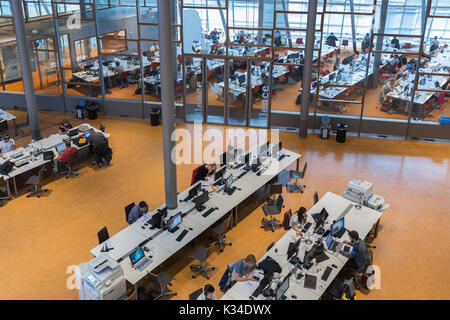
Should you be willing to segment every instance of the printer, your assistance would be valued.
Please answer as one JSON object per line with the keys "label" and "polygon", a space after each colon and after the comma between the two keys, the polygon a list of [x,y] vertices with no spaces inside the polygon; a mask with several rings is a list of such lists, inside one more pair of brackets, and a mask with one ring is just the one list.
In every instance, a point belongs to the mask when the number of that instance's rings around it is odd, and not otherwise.
{"label": "printer", "polygon": [[77,276],[80,277],[77,279],[79,290],[79,300],[118,300],[126,295],[126,283],[123,270],[119,264],[113,260],[105,253],[101,253],[99,256],[86,263],[79,264],[80,272]]}
{"label": "printer", "polygon": [[372,183],[366,181],[362,181],[357,179],[352,179],[348,184],[346,189],[343,194],[343,197],[354,202],[358,203],[362,205],[366,205],[368,200],[372,194]]}
{"label": "printer", "polygon": [[373,194],[372,189],[372,183],[366,181],[362,181],[357,179],[352,179],[348,184],[346,189],[343,194],[343,197],[347,199],[360,204],[366,206],[375,210],[382,211],[386,210],[389,206],[389,204],[385,203],[384,198],[378,195]]}

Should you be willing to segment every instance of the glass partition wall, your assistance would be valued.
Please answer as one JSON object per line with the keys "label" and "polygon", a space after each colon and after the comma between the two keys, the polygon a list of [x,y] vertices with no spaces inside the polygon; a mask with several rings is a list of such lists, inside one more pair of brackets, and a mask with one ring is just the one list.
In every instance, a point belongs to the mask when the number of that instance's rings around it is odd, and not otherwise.
{"label": "glass partition wall", "polygon": [[[449,99],[450,59],[447,45],[450,40],[450,0],[319,0],[317,4],[310,98],[308,109],[311,129],[316,130],[322,117],[331,118],[333,124],[339,121],[347,122],[351,132],[420,137],[420,126],[433,125],[433,130],[445,127],[439,122],[450,115]],[[298,128],[301,106],[301,100],[309,1],[292,0],[172,0],[173,62],[177,119],[227,125]],[[58,95],[64,98],[94,100],[103,104],[105,115],[113,107],[116,111],[111,114],[148,117],[148,107],[160,104],[158,0],[22,0],[29,41],[34,83],[37,94]],[[0,2],[0,89],[5,92],[23,92],[9,0]],[[133,113],[131,106],[141,110]]]}

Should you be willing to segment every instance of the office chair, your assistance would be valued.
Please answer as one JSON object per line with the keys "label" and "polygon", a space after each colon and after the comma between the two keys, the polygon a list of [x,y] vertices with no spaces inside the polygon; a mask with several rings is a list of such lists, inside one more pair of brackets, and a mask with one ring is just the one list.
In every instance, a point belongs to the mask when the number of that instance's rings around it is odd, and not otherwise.
{"label": "office chair", "polygon": [[128,224],[128,217],[131,210],[135,205],[135,202],[133,202],[131,203],[125,207],[125,210],[126,220]]}
{"label": "office chair", "polygon": [[223,249],[224,245],[228,245],[232,246],[232,242],[223,239],[226,237],[225,232],[230,228],[232,216],[231,213],[226,219],[214,227],[212,230],[217,233],[218,237],[215,241],[210,244],[209,247],[211,247],[217,244],[218,244],[220,248],[220,252],[223,252]]}
{"label": "office chair", "polygon": [[270,187],[269,191],[270,195],[269,197],[270,197],[266,202],[267,205],[273,205],[275,201],[275,196],[278,195],[282,194],[282,184],[271,184]]}
{"label": "office chair", "polygon": [[128,72],[124,71],[125,72],[121,72],[120,77],[121,84],[120,85],[120,89],[125,88],[123,87],[128,87],[127,78],[128,80]]}
{"label": "office chair", "polygon": [[294,184],[288,184],[286,187],[289,192],[294,192],[292,191],[299,190],[302,194],[304,190],[302,189],[306,188],[306,185],[301,185],[297,184],[297,180],[299,179],[303,179],[306,172],[307,166],[307,162],[305,162],[304,166],[302,171],[290,170],[289,172],[290,182],[292,179],[296,179],[295,180]]}
{"label": "office chair", "polygon": [[157,292],[158,294],[154,299],[154,300],[158,300],[162,297],[172,295],[176,296],[177,294],[176,292],[170,291],[166,291],[168,285],[171,285],[171,281],[173,280],[173,277],[163,271],[161,271],[157,274],[149,273],[148,276],[149,281],[159,287],[159,290],[152,290],[152,292]]}
{"label": "office chair", "polygon": [[342,44],[341,44],[344,48],[343,52],[347,52],[346,48],[348,45],[349,44],[347,39],[343,39],[345,40],[342,40]]}
{"label": "office chair", "polygon": [[316,190],[313,196],[314,205],[315,204],[319,201],[319,199],[318,192]]}
{"label": "office chair", "polygon": [[192,275],[192,278],[196,278],[199,273],[203,272],[206,278],[209,279],[209,275],[207,271],[208,270],[215,270],[215,266],[207,266],[206,263],[207,248],[203,246],[201,246],[190,256],[197,260],[202,264],[200,265],[192,265],[190,266],[191,270],[196,272]]}
{"label": "office chair", "polygon": [[68,157],[68,159],[67,163],[65,163],[67,170],[59,173],[61,175],[66,175],[66,179],[67,179],[71,176],[69,175],[74,175],[78,176],[78,168],[73,168],[72,165],[76,160],[76,156],[77,152],[75,152]]}
{"label": "office chair", "polygon": [[109,234],[106,226],[105,226],[97,233],[99,244],[101,244],[107,240],[109,239]]}
{"label": "office chair", "polygon": [[[277,199],[273,205],[264,205],[262,208],[265,215],[265,218],[262,219],[261,228],[265,228],[269,224],[273,233],[274,231],[275,226],[281,226],[282,224],[281,222],[277,221],[275,217],[272,216],[276,215],[280,215],[283,205],[284,200],[282,196],[280,194]],[[270,219],[267,219],[268,216],[270,216]]]}
{"label": "office chair", "polygon": [[0,134],[7,134],[8,132],[8,121],[6,120],[2,120],[4,121],[0,121]]}
{"label": "office chair", "polygon": [[40,193],[43,192],[48,192],[48,189],[43,189],[41,185],[42,177],[45,170],[45,169],[46,168],[42,167],[39,171],[38,175],[34,175],[29,178],[25,183],[27,185],[33,185],[33,187],[28,189],[29,193],[28,195],[27,193],[27,198],[31,197],[31,196],[36,194],[37,197],[40,198]]}
{"label": "office chair", "polygon": [[350,300],[354,300],[355,295],[356,295],[353,288],[351,284],[335,279],[332,282],[325,292],[324,297],[329,296],[331,301],[332,300],[341,300],[345,293],[345,297]]}
{"label": "office chair", "polygon": [[[353,280],[355,284],[355,289],[360,290],[362,284],[364,288],[368,290],[367,282],[368,278],[375,274],[375,270],[371,267],[373,263],[373,254],[372,250],[368,249],[366,253],[365,260],[365,262],[360,268],[356,269],[352,267],[347,266],[346,265],[345,270],[349,270],[353,275]],[[365,244],[368,248],[371,244]],[[373,245],[371,245],[371,247],[376,247]]]}
{"label": "office chair", "polygon": [[197,300],[198,297],[203,293],[203,289],[201,288],[199,289],[198,289],[190,294],[189,295],[189,300]]}

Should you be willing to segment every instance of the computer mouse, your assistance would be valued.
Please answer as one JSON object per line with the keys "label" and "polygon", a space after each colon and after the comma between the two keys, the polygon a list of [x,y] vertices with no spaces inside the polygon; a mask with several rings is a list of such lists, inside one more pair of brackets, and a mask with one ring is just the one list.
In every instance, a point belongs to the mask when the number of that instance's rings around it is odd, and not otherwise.
{"label": "computer mouse", "polygon": [[336,268],[338,267],[334,264],[332,264],[332,267]]}
{"label": "computer mouse", "polygon": [[144,251],[148,252],[149,250],[149,248],[148,247],[144,247]]}
{"label": "computer mouse", "polygon": [[192,228],[188,228],[188,230],[193,231],[193,229]]}
{"label": "computer mouse", "polygon": [[143,226],[140,227],[143,229],[145,229],[145,227]]}
{"label": "computer mouse", "polygon": [[292,300],[293,299],[297,299],[297,296],[293,295],[291,295]]}
{"label": "computer mouse", "polygon": [[277,253],[278,251],[277,247],[276,249],[275,247],[274,252]]}

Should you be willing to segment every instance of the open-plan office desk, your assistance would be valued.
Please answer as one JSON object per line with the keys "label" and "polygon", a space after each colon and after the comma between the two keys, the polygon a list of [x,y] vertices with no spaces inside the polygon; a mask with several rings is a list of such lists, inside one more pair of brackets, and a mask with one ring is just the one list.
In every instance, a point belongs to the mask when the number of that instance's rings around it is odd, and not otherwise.
{"label": "open-plan office desk", "polygon": [[[12,178],[15,191],[15,196],[18,196],[16,177],[48,163],[54,160],[44,160],[43,152],[48,151],[54,151],[54,159],[57,157],[56,146],[62,144],[65,140],[69,138],[66,134],[63,135],[55,134],[48,137],[31,143],[26,146],[18,148],[3,155],[0,159],[0,165],[6,161],[11,160],[11,156],[18,153],[23,153],[23,155],[12,161],[18,161],[23,159],[28,161],[28,164],[18,167],[14,167],[12,171],[5,175],[0,174],[0,178],[3,178],[6,184],[9,199],[11,198],[11,194],[9,182]],[[83,124],[72,128],[74,129],[84,127],[87,129],[93,129],[97,132],[102,132],[99,130],[94,128],[88,124]],[[38,149],[42,151],[36,155],[33,155],[33,149]],[[81,150],[88,148],[88,144],[77,148]],[[102,133],[108,139],[110,135],[107,133]],[[80,135],[75,136],[71,137],[72,140]]]}
{"label": "open-plan office desk", "polygon": [[[327,222],[324,227],[325,230],[330,229],[331,223],[335,220],[345,211],[344,221],[346,230],[356,230],[359,234],[361,239],[365,238],[381,216],[381,212],[369,208],[364,206],[360,207],[355,203],[331,192],[327,192],[308,212],[308,222],[312,223],[311,227],[301,236],[297,236],[295,231],[291,229],[284,234],[283,236],[258,262],[264,260],[268,255],[279,263],[282,269],[281,275],[273,280],[271,284],[272,288],[276,288],[277,282],[283,279],[295,267],[287,259],[287,252],[290,242],[294,242],[301,238],[298,254],[298,256],[302,262],[305,254],[321,236],[312,232],[315,224],[312,215],[314,213],[319,213],[325,207],[329,215]],[[319,299],[349,259],[339,253],[331,253],[324,242],[325,252],[329,259],[317,264],[313,265],[309,270],[301,269],[296,270],[290,277],[289,282],[289,288],[285,294],[288,300],[294,299],[305,300],[315,300]],[[245,281],[236,283],[233,287],[228,290],[222,299],[227,300],[248,300],[252,293],[259,286],[259,281]],[[316,289],[305,288],[304,285],[305,274],[312,275],[317,277]],[[322,275],[328,266],[332,269],[331,273],[326,281],[321,280]],[[350,240],[347,232],[339,239],[334,239],[340,242],[344,240]],[[255,300],[267,299],[263,295],[259,295]],[[298,281],[297,277],[298,272],[304,274]],[[337,268],[332,267],[333,263]],[[259,272],[255,270],[255,275]],[[262,279],[263,275],[258,275]],[[307,242],[309,239],[312,243]]]}
{"label": "open-plan office desk", "polygon": [[[200,212],[196,210],[192,201],[180,201],[187,198],[191,187],[178,194],[178,207],[174,210],[168,210],[168,218],[180,212],[186,214],[178,231],[172,233],[166,230],[152,229],[147,221],[160,209],[165,208],[165,204],[141,217],[135,222],[124,229],[90,251],[94,256],[98,256],[106,243],[108,247],[113,249],[106,253],[114,260],[119,262],[124,271],[124,275],[127,281],[135,286],[139,281],[173,255],[230,212],[234,213],[235,224],[237,219],[237,207],[245,200],[284,170],[294,163],[299,161],[300,155],[283,148],[280,153],[287,155],[280,161],[271,156],[263,159],[261,167],[264,171],[259,177],[255,172],[250,172],[238,179],[236,178],[244,171],[242,167],[238,169],[227,169],[225,176],[233,175],[233,186],[238,187],[230,197],[219,188],[209,194],[209,201],[203,205],[207,208]],[[143,246],[150,250],[144,252],[147,257],[151,256],[151,263],[141,271],[133,268],[128,257],[138,246],[146,240],[150,240]],[[175,241],[183,230],[189,231],[181,241]],[[217,208],[205,218],[201,215],[212,207]]]}

